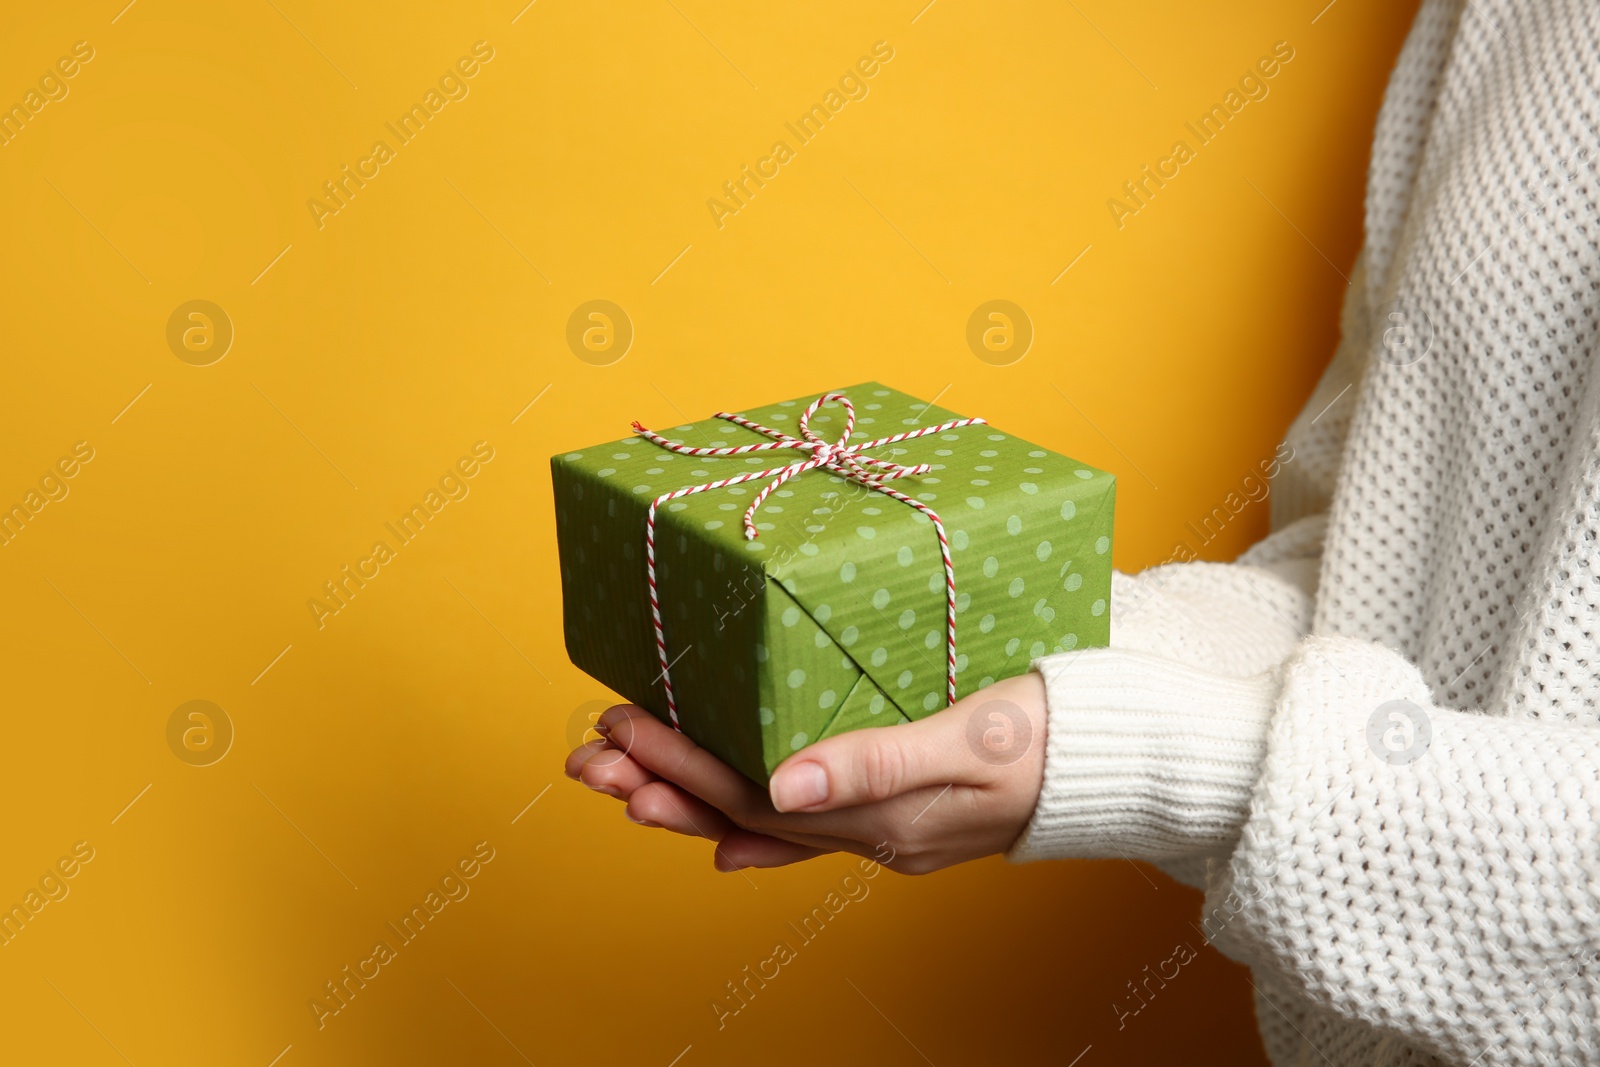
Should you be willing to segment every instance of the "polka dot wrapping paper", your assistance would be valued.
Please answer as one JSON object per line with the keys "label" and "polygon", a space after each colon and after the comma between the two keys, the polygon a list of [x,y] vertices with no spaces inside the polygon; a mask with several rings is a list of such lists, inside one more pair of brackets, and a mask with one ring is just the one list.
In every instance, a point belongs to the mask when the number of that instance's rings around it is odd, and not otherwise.
{"label": "polka dot wrapping paper", "polygon": [[[670,678],[681,728],[695,741],[759,783],[793,751],[844,730],[916,720],[947,706],[947,583],[933,520],[922,511],[823,467],[793,476],[767,496],[754,516],[757,538],[745,537],[743,514],[770,479],[753,480],[661,502],[655,521],[656,578]],[[930,470],[884,483],[938,513],[947,533],[955,580],[957,692],[960,696],[1027,669],[1042,654],[1108,644],[1114,476],[981,423],[880,446],[862,455]],[[684,456],[635,434],[552,457],[566,645],[573,663],[624,697],[668,719],[666,684],[658,654],[647,579],[646,518],[652,501],[673,490],[800,462],[812,453],[785,448],[728,456]],[[963,417],[871,381],[839,390],[855,408],[854,444]],[[686,446],[716,448],[771,442],[772,438],[724,419],[708,419],[655,432]],[[737,411],[754,423],[800,438],[799,418],[816,395]],[[844,406],[829,400],[812,415],[809,429],[832,445],[846,426]]]}

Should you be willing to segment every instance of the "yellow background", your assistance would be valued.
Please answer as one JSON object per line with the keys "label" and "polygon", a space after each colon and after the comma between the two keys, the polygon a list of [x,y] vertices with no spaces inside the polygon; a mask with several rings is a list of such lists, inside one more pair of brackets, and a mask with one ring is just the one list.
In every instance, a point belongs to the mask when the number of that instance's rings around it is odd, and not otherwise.
{"label": "yellow background", "polygon": [[[715,875],[708,845],[627,825],[617,804],[560,777],[575,722],[605,693],[564,661],[547,456],[627,432],[874,377],[1119,473],[1118,566],[1137,570],[1186,541],[1225,559],[1263,532],[1267,506],[1253,506],[1204,547],[1188,531],[1266,458],[1329,354],[1355,250],[1372,118],[1412,8],[1358,0],[1192,5],[900,3],[756,5],[667,0],[600,6],[553,0],[346,9],[299,0],[11,5],[0,19],[0,103],[16,102],[80,39],[96,54],[0,153],[8,230],[0,272],[4,373],[0,504],[18,503],[78,440],[96,455],[0,554],[5,710],[0,904],[20,900],[78,840],[96,854],[0,955],[4,1062],[177,1064],[582,1063],[1067,1063],[1258,1063],[1246,974],[1208,949],[1120,1031],[1113,1004],[1193,931],[1196,895],[1122,860],[1010,867],[996,858],[920,880],[884,875],[720,1032],[709,1003],[834,887],[852,863],[837,856],[788,870]],[[480,439],[496,452],[457,501],[319,631],[306,605]],[[307,1003],[482,840],[496,851],[470,888],[320,1031]],[[1105,203],[1281,39],[1296,58],[1121,230]],[[722,229],[705,205],[881,39],[895,58]],[[495,58],[322,229],[306,205],[480,39]],[[964,341],[968,315],[990,298],[1018,303],[1037,331],[1031,352],[1009,367],[980,362]],[[567,316],[591,298],[617,302],[637,333],[624,359],[597,367],[567,349]],[[168,316],[193,298],[219,304],[237,333],[225,359],[193,367],[167,347]],[[191,767],[167,746],[173,709],[196,698],[222,707],[237,733],[223,760]]]}

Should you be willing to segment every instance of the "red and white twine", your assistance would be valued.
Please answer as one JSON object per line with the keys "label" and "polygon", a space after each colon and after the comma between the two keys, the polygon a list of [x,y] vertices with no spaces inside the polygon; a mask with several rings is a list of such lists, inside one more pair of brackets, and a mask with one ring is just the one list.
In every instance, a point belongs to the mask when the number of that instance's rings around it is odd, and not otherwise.
{"label": "red and white twine", "polygon": [[[986,423],[982,418],[955,419],[941,424],[852,444],[855,416],[853,405],[843,393],[827,393],[817,398],[799,415],[799,439],[735,414],[723,412],[714,416],[771,437],[773,441],[728,447],[694,447],[671,441],[634,421],[635,433],[658,446],[681,455],[717,457],[792,448],[807,457],[790,465],[747,473],[682,488],[656,497],[649,506],[646,525],[647,576],[655,639],[671,724],[680,730],[660,605],[656,571],[655,537],[656,511],[663,502],[745,482],[771,479],[754,497],[742,516],[745,539],[752,540],[759,536],[753,518],[768,496],[790,479],[811,469],[825,468],[927,514],[937,534],[945,574],[947,597],[947,700],[953,704],[956,698],[956,584],[949,544],[942,520],[934,509],[884,483],[891,480],[930,472],[931,464],[904,465],[864,454],[868,450],[965,426]],[[827,442],[809,428],[812,415],[828,401],[838,401],[845,411],[844,429],[836,442]]]}

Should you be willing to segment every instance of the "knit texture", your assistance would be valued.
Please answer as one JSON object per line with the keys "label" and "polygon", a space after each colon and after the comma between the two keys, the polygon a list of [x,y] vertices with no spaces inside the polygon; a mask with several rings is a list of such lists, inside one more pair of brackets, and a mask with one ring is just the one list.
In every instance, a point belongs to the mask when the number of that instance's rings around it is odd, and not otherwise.
{"label": "knit texture", "polygon": [[1201,925],[1212,944],[1251,967],[1261,1036],[1274,1064],[1391,1065],[1600,1064],[1600,373],[1596,348],[1600,263],[1600,6],[1569,0],[1520,5],[1489,0],[1424,0],[1381,109],[1369,178],[1364,252],[1351,278],[1337,354],[1286,439],[1294,454],[1272,486],[1273,534],[1232,564],[1180,564],[1113,579],[1113,647],[1041,659],[1050,699],[1045,780],[1034,818],[1010,855],[1015,859],[1089,855],[1148,859],[1207,890]]}

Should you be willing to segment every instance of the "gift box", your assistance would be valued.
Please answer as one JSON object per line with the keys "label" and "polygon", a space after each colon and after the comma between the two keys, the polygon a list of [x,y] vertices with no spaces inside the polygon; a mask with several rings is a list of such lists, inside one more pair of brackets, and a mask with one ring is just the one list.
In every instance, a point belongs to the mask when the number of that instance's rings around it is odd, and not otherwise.
{"label": "gift box", "polygon": [[810,743],[847,730],[917,720],[996,680],[1025,672],[1039,655],[1109,643],[1113,475],[872,381],[818,397],[782,401],[655,432],[639,426],[627,437],[551,458],[567,649],[574,665],[674,726],[727,763],[763,784],[777,764]]}

